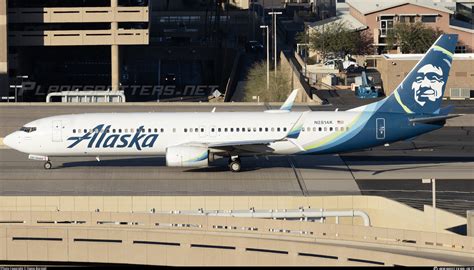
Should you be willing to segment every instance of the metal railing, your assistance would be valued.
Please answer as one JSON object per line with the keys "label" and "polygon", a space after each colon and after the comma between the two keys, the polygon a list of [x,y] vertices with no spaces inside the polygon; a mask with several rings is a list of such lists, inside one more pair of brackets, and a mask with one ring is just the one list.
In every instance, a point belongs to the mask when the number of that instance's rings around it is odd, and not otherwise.
{"label": "metal railing", "polygon": [[61,97],[61,102],[66,103],[96,103],[100,102],[111,103],[121,103],[126,102],[126,98],[123,91],[64,91],[60,92],[49,93],[46,98],[46,102],[48,103],[52,102],[52,97]]}

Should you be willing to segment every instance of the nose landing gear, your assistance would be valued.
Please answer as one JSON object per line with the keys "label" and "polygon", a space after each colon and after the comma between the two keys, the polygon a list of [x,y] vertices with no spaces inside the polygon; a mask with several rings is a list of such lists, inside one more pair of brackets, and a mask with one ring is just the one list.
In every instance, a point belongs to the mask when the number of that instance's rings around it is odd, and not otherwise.
{"label": "nose landing gear", "polygon": [[50,161],[48,156],[36,155],[31,154],[27,157],[31,160],[44,161],[45,161],[44,165],[44,169],[48,170],[52,168],[52,165]]}
{"label": "nose landing gear", "polygon": [[44,163],[44,169],[48,170],[52,168],[52,163],[49,161],[48,161]]}

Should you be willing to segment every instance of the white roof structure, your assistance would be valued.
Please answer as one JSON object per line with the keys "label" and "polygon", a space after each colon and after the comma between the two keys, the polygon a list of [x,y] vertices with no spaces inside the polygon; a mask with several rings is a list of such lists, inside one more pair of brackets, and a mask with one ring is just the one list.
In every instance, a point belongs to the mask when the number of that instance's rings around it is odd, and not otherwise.
{"label": "white roof structure", "polygon": [[[399,60],[419,60],[425,55],[423,54],[383,54],[384,59]],[[464,54],[454,54],[453,59],[458,60],[474,60],[474,53],[468,53]]]}
{"label": "white roof structure", "polygon": [[317,29],[321,28],[323,25],[327,25],[328,23],[341,22],[345,23],[345,24],[348,28],[353,30],[356,31],[363,30],[367,28],[367,26],[362,23],[351,15],[350,15],[348,10],[337,10],[337,15],[334,17],[323,20],[310,23],[306,24],[312,28]]}
{"label": "white roof structure", "polygon": [[445,7],[445,3],[439,2],[435,2],[431,0],[347,0],[346,3],[365,15],[379,11],[391,8],[406,4],[410,4],[428,8],[451,14],[453,14],[453,11]]}

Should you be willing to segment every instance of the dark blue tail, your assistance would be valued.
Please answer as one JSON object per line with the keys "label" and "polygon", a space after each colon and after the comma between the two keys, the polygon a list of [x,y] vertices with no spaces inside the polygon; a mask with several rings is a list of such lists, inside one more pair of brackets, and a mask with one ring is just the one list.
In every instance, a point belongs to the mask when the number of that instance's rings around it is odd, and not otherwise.
{"label": "dark blue tail", "polygon": [[383,103],[380,107],[378,111],[385,112],[396,112],[412,114],[439,114],[442,100],[446,86],[458,37],[457,35],[442,34],[436,41],[424,56],[410,72],[393,93],[389,97],[379,102]]}

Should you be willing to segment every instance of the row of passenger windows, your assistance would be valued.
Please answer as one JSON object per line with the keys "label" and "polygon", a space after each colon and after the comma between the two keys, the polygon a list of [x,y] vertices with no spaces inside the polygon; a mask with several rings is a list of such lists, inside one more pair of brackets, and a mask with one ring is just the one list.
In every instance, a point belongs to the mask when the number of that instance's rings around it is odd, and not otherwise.
{"label": "row of passenger windows", "polygon": [[310,128],[312,127],[308,127],[306,128],[302,128],[302,132],[303,131],[311,132],[310,131],[316,132],[317,131],[322,132],[323,130],[326,131],[331,131],[329,132],[335,131],[339,131],[343,132],[344,131],[348,131],[349,129],[349,127],[321,127],[315,128],[317,127]]}
{"label": "row of passenger windows", "polygon": [[[217,132],[265,132],[276,132],[287,131],[287,128],[275,127],[268,128],[268,127],[264,128],[260,127],[261,128],[252,127],[254,128],[246,127],[248,128],[243,127],[241,128],[237,127],[235,128],[231,127],[233,128],[211,128],[210,130],[212,133]],[[199,128],[188,128],[190,129],[185,128],[184,131],[185,133],[190,132],[190,133],[195,132],[199,132]],[[200,128],[201,132],[204,132],[204,128]]]}
{"label": "row of passenger windows", "polygon": [[108,129],[104,130],[90,129],[73,129],[73,133],[134,133],[135,131],[139,131],[143,133],[148,131],[148,133],[152,133],[152,132],[156,133],[160,132],[163,133],[165,129],[161,128],[162,129],[154,128],[155,129],[149,128],[148,129],[142,128],[141,130],[132,128],[129,129],[127,128],[123,129]]}
{"label": "row of passenger windows", "polygon": [[[276,127],[255,128],[257,127],[249,128],[251,127],[244,128],[246,127],[238,128],[240,127],[232,128],[211,128],[210,130],[212,133],[217,132],[273,132],[287,132],[287,128]],[[134,133],[135,129],[134,128],[126,129],[109,129],[105,130],[89,129],[73,129],[73,133]],[[309,132],[336,131],[348,131],[349,127],[307,127],[302,129],[303,132]],[[163,133],[165,132],[164,128],[142,128],[141,130],[135,130],[142,133],[148,132],[149,133],[159,133],[157,132]],[[205,132],[205,128],[185,128],[182,130],[186,133],[194,133]],[[173,128],[173,133],[176,133],[176,128]]]}

